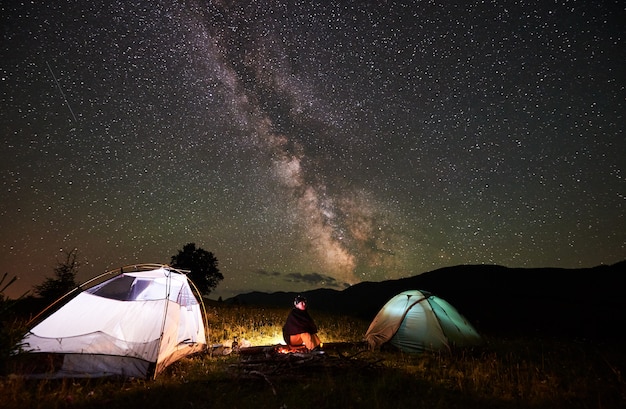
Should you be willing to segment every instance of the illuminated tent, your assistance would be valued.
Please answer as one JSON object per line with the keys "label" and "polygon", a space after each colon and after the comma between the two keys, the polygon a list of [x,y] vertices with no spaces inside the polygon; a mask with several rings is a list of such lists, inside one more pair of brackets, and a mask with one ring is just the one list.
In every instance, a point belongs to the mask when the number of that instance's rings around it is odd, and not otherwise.
{"label": "illuminated tent", "polygon": [[52,362],[60,362],[54,373],[45,375],[59,377],[95,377],[112,375],[147,378],[155,377],[169,365],[182,357],[204,350],[206,346],[206,338],[202,306],[193,293],[186,275],[177,270],[162,265],[140,265],[127,272],[124,268],[114,271],[118,275],[82,292],[31,329],[22,340],[22,348],[25,352],[53,356]]}
{"label": "illuminated tent", "polygon": [[387,343],[404,352],[418,352],[448,349],[453,345],[458,346],[466,346],[475,345],[481,343],[481,338],[471,324],[450,304],[444,300],[427,292],[415,290],[401,292],[386,303],[374,318],[366,333],[365,338],[371,349],[376,349]]}

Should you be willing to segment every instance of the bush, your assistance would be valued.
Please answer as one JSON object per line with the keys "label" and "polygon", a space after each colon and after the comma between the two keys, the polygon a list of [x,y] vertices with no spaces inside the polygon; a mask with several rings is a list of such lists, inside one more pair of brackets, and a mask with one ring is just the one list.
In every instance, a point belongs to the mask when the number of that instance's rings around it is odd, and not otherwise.
{"label": "bush", "polygon": [[[18,277],[14,277],[7,281],[8,274],[6,272],[0,280],[0,375],[4,375],[7,369],[6,364],[10,356],[14,351],[20,338],[23,333],[24,325],[21,321],[12,314],[12,309],[18,300],[9,300],[5,295],[6,289],[16,281]],[[17,299],[24,298],[24,295]]]}

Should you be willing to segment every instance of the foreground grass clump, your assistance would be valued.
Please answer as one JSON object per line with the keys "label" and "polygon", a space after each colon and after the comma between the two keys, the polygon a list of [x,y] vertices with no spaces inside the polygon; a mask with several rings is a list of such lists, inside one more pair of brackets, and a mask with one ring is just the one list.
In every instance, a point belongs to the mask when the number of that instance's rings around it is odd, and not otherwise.
{"label": "foreground grass clump", "polygon": [[[389,351],[367,351],[361,341],[369,323],[349,317],[311,312],[320,327],[320,336],[328,346],[326,354],[313,359],[309,356],[271,356],[260,354],[252,359],[244,354],[223,355],[208,353],[184,359],[171,366],[154,381],[113,379],[71,380],[30,380],[8,376],[0,379],[1,408],[134,408],[138,407],[167,408],[349,408],[615,408],[625,407],[626,387],[623,377],[626,361],[620,345],[585,343],[536,337],[520,338],[486,337],[485,345],[471,350],[455,350],[450,353],[405,354]],[[224,344],[236,337],[253,345],[273,345],[280,341],[282,325],[289,309],[213,306],[207,310],[211,344]]]}

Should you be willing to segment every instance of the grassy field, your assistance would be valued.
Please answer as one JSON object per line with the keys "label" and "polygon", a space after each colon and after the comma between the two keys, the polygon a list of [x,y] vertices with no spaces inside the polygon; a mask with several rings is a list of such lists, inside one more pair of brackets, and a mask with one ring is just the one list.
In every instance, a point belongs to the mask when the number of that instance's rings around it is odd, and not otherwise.
{"label": "grassy field", "polygon": [[[13,375],[0,378],[0,408],[204,408],[430,408],[626,408],[626,385],[622,375],[626,366],[626,355],[619,344],[551,339],[535,336],[509,338],[484,334],[486,344],[476,349],[414,355],[388,351],[368,351],[361,342],[369,322],[345,316],[317,313],[312,309],[311,314],[317,321],[326,350],[324,355],[314,356],[303,354],[278,355],[266,353],[246,354],[211,347],[208,352],[184,359],[171,366],[155,380],[120,379],[46,380],[28,380]],[[281,339],[281,327],[289,310],[216,305],[207,308],[210,344],[229,346],[235,336],[241,344],[256,346],[276,345]]]}

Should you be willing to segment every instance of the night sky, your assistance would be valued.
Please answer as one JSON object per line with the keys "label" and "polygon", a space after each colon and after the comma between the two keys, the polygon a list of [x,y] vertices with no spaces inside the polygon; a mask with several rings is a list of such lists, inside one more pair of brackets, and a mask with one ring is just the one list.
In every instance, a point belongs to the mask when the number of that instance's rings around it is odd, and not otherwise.
{"label": "night sky", "polygon": [[81,282],[107,270],[135,263],[166,263],[189,241],[214,254],[225,278],[212,297],[255,291],[300,291],[323,287],[341,289],[358,282],[395,279],[458,264],[496,264],[512,267],[588,267],[626,260],[625,13],[623,1],[281,1],[9,1],[0,2],[2,37],[0,45],[0,122],[2,158],[0,165],[0,272],[21,277],[8,294],[18,294],[43,281],[69,250],[78,248]]}

